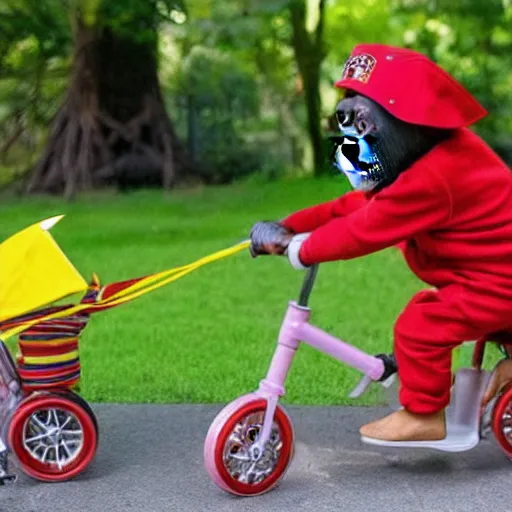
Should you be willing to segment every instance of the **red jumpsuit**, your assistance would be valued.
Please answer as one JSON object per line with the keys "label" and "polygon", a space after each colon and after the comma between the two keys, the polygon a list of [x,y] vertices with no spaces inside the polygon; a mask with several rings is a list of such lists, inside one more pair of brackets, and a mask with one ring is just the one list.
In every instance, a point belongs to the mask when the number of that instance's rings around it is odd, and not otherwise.
{"label": "red jumpsuit", "polygon": [[433,413],[447,406],[450,394],[452,349],[464,341],[471,341],[491,332],[512,327],[512,172],[481,139],[466,128],[458,128],[452,137],[418,160],[391,185],[376,194],[349,193],[338,199],[297,212],[283,221],[284,225],[296,233],[313,232],[303,244],[299,256],[304,265],[359,257],[396,245],[400,246],[411,269],[418,277],[439,291],[421,291],[411,300],[395,324],[395,351],[401,379],[400,401],[405,408],[414,413]]}

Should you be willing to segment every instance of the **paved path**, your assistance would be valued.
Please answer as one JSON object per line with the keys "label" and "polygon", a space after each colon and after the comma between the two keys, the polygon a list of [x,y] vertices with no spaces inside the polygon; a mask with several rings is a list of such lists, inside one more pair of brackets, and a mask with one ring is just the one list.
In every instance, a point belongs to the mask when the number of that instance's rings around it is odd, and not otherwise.
{"label": "paved path", "polygon": [[296,455],[289,472],[279,487],[266,495],[254,498],[235,498],[217,489],[210,481],[202,466],[203,437],[220,406],[96,405],[95,410],[99,418],[101,433],[100,446],[96,459],[86,472],[75,481],[59,484],[42,484],[21,476],[16,484],[0,489],[0,512],[243,512],[247,511],[284,512],[470,512],[474,511],[511,512],[512,465],[491,441],[484,442],[474,450],[465,454],[453,455],[423,451],[381,451],[360,444],[357,432],[358,426],[380,412],[373,409],[347,408],[287,407],[297,435]]}

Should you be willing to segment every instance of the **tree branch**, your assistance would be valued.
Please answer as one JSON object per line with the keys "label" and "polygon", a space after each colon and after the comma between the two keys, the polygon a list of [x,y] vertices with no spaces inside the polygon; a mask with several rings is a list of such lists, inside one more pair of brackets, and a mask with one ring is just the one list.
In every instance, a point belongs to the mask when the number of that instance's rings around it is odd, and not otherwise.
{"label": "tree branch", "polygon": [[306,29],[306,7],[305,0],[291,0],[289,7],[290,9],[292,29],[292,44],[294,48],[297,61],[301,74],[304,74],[304,70],[310,54],[312,53],[312,42],[310,38],[310,35]]}
{"label": "tree branch", "polygon": [[319,53],[319,57],[322,61],[326,54],[324,47],[324,43],[323,38],[324,38],[325,20],[325,7],[326,3],[325,0],[320,0],[318,5],[319,13],[319,17],[317,25],[315,32],[315,50]]}
{"label": "tree branch", "polygon": [[20,118],[16,115],[16,127],[14,131],[4,144],[2,146],[0,150],[0,156],[3,162],[5,162],[6,156],[10,149],[24,132],[24,127],[22,122]]}

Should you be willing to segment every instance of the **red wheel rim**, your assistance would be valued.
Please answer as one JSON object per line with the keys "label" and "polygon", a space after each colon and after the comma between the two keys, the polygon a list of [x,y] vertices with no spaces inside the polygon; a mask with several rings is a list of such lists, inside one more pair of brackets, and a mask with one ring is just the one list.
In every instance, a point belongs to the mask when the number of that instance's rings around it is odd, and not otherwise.
{"label": "red wheel rim", "polygon": [[248,403],[236,411],[226,422],[219,433],[215,447],[215,462],[219,475],[225,483],[234,493],[247,496],[261,494],[269,490],[276,485],[284,475],[291,459],[293,448],[293,430],[290,422],[285,412],[278,405],[274,415],[274,423],[277,427],[282,445],[278,462],[272,473],[262,481],[256,484],[250,484],[241,482],[232,476],[224,464],[224,452],[226,444],[236,425],[252,414],[265,413],[267,402],[262,399]]}
{"label": "red wheel rim", "polygon": [[[495,406],[493,414],[493,430],[499,444],[508,456],[512,457],[512,385],[509,385],[499,398]],[[505,433],[505,428],[510,428],[509,433]]]}
{"label": "red wheel rim", "polygon": [[[97,434],[93,420],[86,410],[74,401],[62,397],[47,395],[32,398],[26,402],[22,403],[19,409],[15,413],[9,426],[9,443],[12,450],[18,459],[24,472],[35,479],[52,482],[64,481],[75,477],[87,467],[95,455],[97,444]],[[33,441],[34,437],[26,438],[27,431],[33,427],[33,422],[45,417],[49,418],[53,413],[57,415],[67,414],[72,420],[72,425],[78,425],[81,432],[79,447],[67,463],[60,466],[54,461],[46,462],[41,460],[34,455],[33,443],[38,441]],[[57,448],[59,455],[62,449]],[[45,434],[45,439],[49,438],[49,435]],[[30,449],[27,447],[30,442]]]}

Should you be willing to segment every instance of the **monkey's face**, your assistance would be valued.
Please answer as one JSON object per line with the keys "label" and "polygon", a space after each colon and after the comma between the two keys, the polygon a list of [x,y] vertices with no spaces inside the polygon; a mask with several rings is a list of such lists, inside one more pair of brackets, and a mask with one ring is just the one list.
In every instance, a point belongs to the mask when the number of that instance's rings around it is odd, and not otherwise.
{"label": "monkey's face", "polygon": [[339,102],[336,111],[339,126],[343,136],[338,138],[334,154],[337,167],[345,174],[354,188],[367,191],[373,190],[389,185],[416,160],[431,149],[447,135],[447,131],[406,123],[393,116],[382,107],[369,98],[349,92],[345,98]]}

